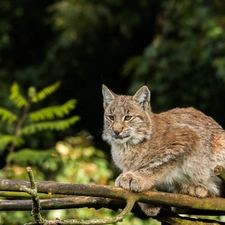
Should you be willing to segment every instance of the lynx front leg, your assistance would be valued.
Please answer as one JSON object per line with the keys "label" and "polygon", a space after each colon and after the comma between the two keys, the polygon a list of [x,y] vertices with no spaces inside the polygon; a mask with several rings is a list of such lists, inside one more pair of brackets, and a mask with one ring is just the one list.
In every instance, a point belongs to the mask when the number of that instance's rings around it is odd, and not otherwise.
{"label": "lynx front leg", "polygon": [[151,176],[147,177],[146,176],[146,175],[136,172],[127,172],[122,174],[116,179],[115,184],[117,186],[119,186],[127,190],[133,191],[136,192],[142,192],[148,190],[149,190],[153,187],[154,183],[154,182],[151,178]]}
{"label": "lynx front leg", "polygon": [[[136,192],[140,192],[149,190],[153,187],[155,183],[153,179],[151,179],[151,175],[147,176],[141,173],[130,172],[126,172],[126,173],[121,174],[116,180],[115,184],[125,189],[130,190]],[[139,203],[139,205],[143,212],[148,216],[156,216],[160,211],[160,207],[155,206],[150,204],[144,203]]]}
{"label": "lynx front leg", "polygon": [[157,206],[151,204],[143,203],[138,203],[142,211],[148,216],[149,216],[153,217],[158,215],[160,211],[161,208]]}

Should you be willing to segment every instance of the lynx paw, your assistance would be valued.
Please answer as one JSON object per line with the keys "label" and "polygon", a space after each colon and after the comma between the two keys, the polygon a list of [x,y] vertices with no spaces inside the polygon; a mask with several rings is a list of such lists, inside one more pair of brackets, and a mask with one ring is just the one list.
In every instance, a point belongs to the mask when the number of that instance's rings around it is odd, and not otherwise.
{"label": "lynx paw", "polygon": [[[135,174],[131,172],[127,172],[127,173],[122,174],[116,179],[115,184],[117,186],[119,186],[125,189],[130,190],[136,192],[140,192],[145,191],[150,189],[150,188],[146,186],[146,182],[143,178],[143,177],[136,175]],[[149,183],[148,186],[150,186]]]}
{"label": "lynx paw", "polygon": [[186,194],[197,197],[202,198],[208,197],[212,196],[209,191],[205,188],[201,186],[193,186],[195,185],[191,186],[185,189],[182,189],[180,193]]}
{"label": "lynx paw", "polygon": [[153,216],[153,217],[158,215],[160,211],[160,207],[157,207],[153,205],[145,203],[138,203],[142,211],[148,216]]}
{"label": "lynx paw", "polygon": [[[186,188],[181,189],[179,193],[184,194],[185,194],[196,197],[201,198],[209,197],[213,197],[213,195],[205,188],[201,186],[197,186],[193,185]],[[178,213],[185,213],[189,210],[186,208],[179,208],[173,207],[171,208],[173,212]]]}

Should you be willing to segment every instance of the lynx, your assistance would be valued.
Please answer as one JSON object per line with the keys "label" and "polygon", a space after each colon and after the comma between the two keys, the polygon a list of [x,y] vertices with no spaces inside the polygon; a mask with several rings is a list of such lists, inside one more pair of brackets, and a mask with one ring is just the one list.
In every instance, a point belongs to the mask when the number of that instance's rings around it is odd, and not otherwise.
{"label": "lynx", "polygon": [[[212,196],[220,196],[222,192],[222,183],[220,179],[214,175],[214,168],[218,165],[225,166],[225,132],[221,126],[210,117],[193,108],[177,108],[158,114],[152,113],[150,103],[150,92],[147,86],[143,86],[136,92],[134,96],[122,95],[117,95],[103,85],[102,91],[103,95],[104,117],[104,124],[103,139],[107,141],[111,146],[112,157],[116,165],[122,172],[116,180],[115,185],[134,192],[141,192],[149,190],[161,189],[176,193],[181,193],[202,198]],[[150,206],[141,202],[140,206],[145,213],[150,216],[156,216],[159,212],[161,208],[154,206]]]}

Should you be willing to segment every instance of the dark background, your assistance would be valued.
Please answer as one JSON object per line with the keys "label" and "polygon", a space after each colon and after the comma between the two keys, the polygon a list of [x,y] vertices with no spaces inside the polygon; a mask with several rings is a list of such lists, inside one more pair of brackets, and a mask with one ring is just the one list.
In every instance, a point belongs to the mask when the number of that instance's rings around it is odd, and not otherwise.
{"label": "dark background", "polygon": [[103,115],[101,87],[102,81],[116,93],[132,94],[146,82],[151,91],[152,97],[151,102],[154,113],[177,107],[193,106],[211,116],[225,128],[225,106],[224,102],[225,88],[225,7],[223,0],[211,1],[142,0],[104,0],[100,1],[92,0],[69,0],[65,1],[47,0],[18,0],[14,1],[6,0],[0,2],[0,106],[13,110],[8,99],[10,87],[13,82],[17,80],[25,96],[27,88],[34,85],[38,90],[61,79],[62,84],[58,92],[43,102],[44,106],[64,103],[68,99],[74,98],[78,100],[77,108],[72,113],[81,116],[81,121],[67,131],[55,133],[47,139],[40,135],[39,143],[36,142],[37,148],[46,148],[66,136],[74,135],[84,130],[94,137],[94,145],[109,153],[109,147],[101,139]]}

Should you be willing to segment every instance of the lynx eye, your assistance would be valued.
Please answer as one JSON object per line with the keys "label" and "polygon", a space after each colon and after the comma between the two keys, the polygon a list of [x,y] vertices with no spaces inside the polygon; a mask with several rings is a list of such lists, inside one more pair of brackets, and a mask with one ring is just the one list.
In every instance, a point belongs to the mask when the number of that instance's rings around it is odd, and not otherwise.
{"label": "lynx eye", "polygon": [[112,121],[114,121],[114,116],[112,115],[108,115],[107,118]]}
{"label": "lynx eye", "polygon": [[128,121],[132,119],[132,116],[131,115],[127,115],[124,117],[124,121]]}

